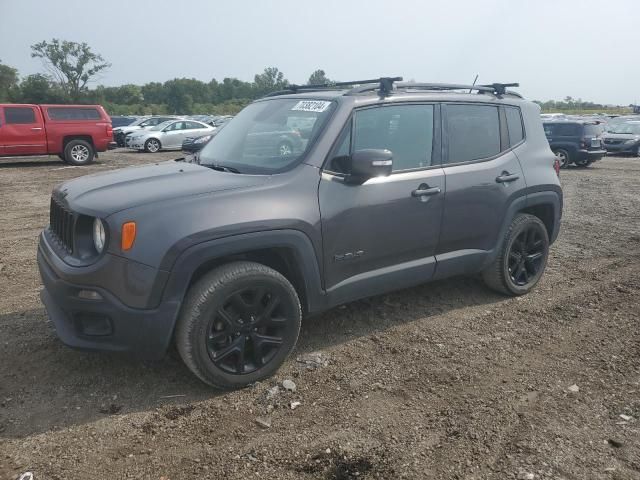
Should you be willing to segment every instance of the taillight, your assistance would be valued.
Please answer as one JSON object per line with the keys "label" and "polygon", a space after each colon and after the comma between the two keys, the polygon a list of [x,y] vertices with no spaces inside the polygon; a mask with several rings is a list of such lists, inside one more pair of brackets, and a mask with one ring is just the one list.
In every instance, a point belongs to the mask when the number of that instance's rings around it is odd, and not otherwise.
{"label": "taillight", "polygon": [[553,167],[558,177],[559,177],[560,173],[560,166],[561,168],[560,160],[556,157],[554,160],[554,162]]}
{"label": "taillight", "polygon": [[110,137],[113,135],[113,131],[112,126],[111,124],[107,124],[106,127],[106,134],[109,138]]}

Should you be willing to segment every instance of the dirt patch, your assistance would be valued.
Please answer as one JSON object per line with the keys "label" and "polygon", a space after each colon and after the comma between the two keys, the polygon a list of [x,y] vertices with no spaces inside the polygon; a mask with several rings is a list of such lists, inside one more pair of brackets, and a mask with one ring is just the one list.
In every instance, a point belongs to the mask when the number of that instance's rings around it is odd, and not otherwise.
{"label": "dirt patch", "polygon": [[[79,175],[176,157],[173,153],[151,155],[117,152],[102,153],[98,165],[73,169],[51,159],[0,160],[0,478],[15,478],[28,469],[39,479],[118,478],[224,478],[349,479],[353,478],[478,479],[530,478],[541,479],[640,479],[640,160],[610,157],[586,169],[572,168],[562,172],[565,206],[561,237],[553,247],[545,277],[534,293],[516,300],[495,295],[474,278],[450,279],[349,304],[304,322],[299,347],[273,379],[238,392],[213,392],[193,377],[173,351],[161,362],[141,363],[122,356],[72,351],[59,343],[38,299],[40,286],[35,259],[38,232],[47,224],[49,193],[54,184]],[[285,378],[297,383],[295,393],[281,388]]]}

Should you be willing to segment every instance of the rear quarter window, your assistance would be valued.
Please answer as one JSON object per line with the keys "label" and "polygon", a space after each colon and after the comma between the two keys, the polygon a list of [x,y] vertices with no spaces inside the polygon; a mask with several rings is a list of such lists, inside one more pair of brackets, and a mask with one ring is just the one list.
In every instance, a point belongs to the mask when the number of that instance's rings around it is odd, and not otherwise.
{"label": "rear quarter window", "polygon": [[505,111],[509,136],[509,141],[511,146],[516,145],[524,139],[524,133],[520,109],[516,107],[505,107]]}
{"label": "rear quarter window", "polygon": [[96,108],[87,108],[65,107],[52,107],[47,109],[48,117],[52,120],[101,120],[102,118],[100,114]]}
{"label": "rear quarter window", "polygon": [[578,136],[582,135],[582,125],[578,124],[566,123],[548,123],[544,124],[544,128],[546,136]]}
{"label": "rear quarter window", "polygon": [[602,134],[604,130],[604,129],[601,125],[597,124],[586,124],[588,125],[584,125],[584,135],[593,136],[598,136]]}

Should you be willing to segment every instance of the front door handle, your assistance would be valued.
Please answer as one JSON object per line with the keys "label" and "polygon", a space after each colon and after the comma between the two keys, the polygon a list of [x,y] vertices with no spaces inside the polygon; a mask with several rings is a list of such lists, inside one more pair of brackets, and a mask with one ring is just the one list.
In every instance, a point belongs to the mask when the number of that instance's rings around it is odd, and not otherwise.
{"label": "front door handle", "polygon": [[439,187],[430,187],[426,184],[421,184],[417,189],[412,191],[411,193],[413,197],[417,197],[430,196],[438,194],[442,191]]}
{"label": "front door handle", "polygon": [[517,174],[511,174],[505,171],[499,176],[495,179],[497,183],[506,183],[515,181],[519,179],[521,177]]}

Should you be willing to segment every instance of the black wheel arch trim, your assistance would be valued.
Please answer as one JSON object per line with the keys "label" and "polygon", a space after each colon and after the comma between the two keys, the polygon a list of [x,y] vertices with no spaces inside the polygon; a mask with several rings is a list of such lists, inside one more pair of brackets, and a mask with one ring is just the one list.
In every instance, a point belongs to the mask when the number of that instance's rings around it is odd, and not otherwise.
{"label": "black wheel arch trim", "polygon": [[509,206],[505,215],[498,237],[498,242],[494,248],[488,251],[482,262],[480,271],[484,269],[493,262],[499,253],[507,231],[513,220],[520,213],[527,213],[528,208],[545,205],[551,205],[553,210],[553,227],[551,232],[549,232],[549,246],[553,243],[559,235],[563,204],[562,188],[558,185],[541,185],[526,188],[526,195],[520,196],[514,199]]}
{"label": "black wheel arch trim", "polygon": [[153,298],[162,298],[162,302],[182,302],[193,277],[197,270],[206,263],[227,257],[273,248],[287,248],[294,254],[295,266],[299,271],[306,308],[308,312],[321,311],[325,302],[321,271],[315,250],[311,241],[306,234],[297,230],[273,230],[234,235],[202,242],[188,247],[179,254],[173,263],[168,279],[159,279],[153,287],[154,293]]}

